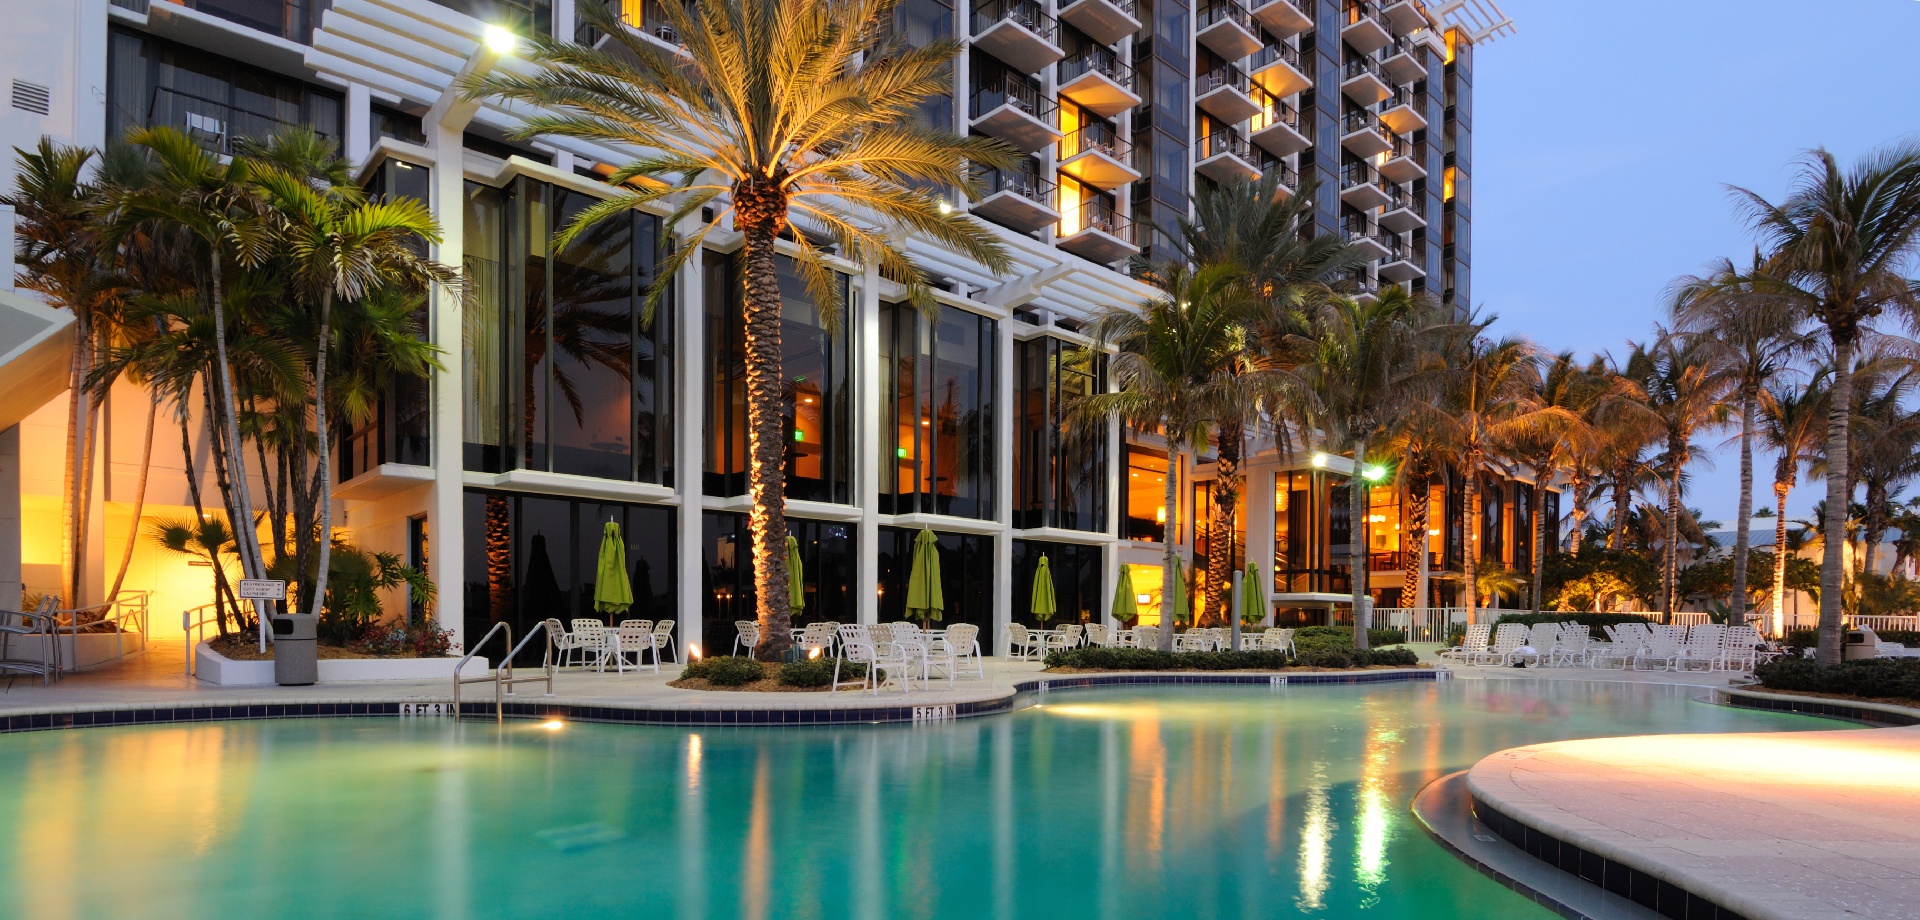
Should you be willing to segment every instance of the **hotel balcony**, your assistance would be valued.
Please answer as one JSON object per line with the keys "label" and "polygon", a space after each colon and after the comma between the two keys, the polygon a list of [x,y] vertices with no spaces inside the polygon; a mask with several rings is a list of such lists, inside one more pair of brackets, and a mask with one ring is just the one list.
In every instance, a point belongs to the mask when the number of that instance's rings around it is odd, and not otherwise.
{"label": "hotel balcony", "polygon": [[1249,120],[1250,139],[1265,151],[1276,156],[1284,156],[1304,150],[1310,146],[1310,141],[1299,128],[1300,112],[1294,107],[1284,102],[1275,102]]}
{"label": "hotel balcony", "polygon": [[1096,201],[1088,201],[1064,213],[1058,228],[1057,243],[1059,248],[1098,263],[1110,263],[1139,253],[1140,249],[1134,240],[1134,225],[1130,219],[1117,213],[1109,206]]}
{"label": "hotel balcony", "polygon": [[1252,100],[1250,82],[1246,74],[1237,67],[1229,64],[1200,75],[1195,82],[1194,88],[1196,105],[1220,121],[1232,124],[1244,121],[1261,111],[1260,105]]}
{"label": "hotel balcony", "polygon": [[1058,110],[1055,101],[1044,96],[1036,86],[1003,78],[975,90],[971,102],[972,126],[980,132],[1003,140],[1029,154],[1061,139],[1062,134],[1056,126]]}
{"label": "hotel balcony", "polygon": [[312,31],[325,5],[304,0],[174,0],[170,3],[129,3],[122,0],[113,4],[141,12],[169,13],[174,9],[187,9],[272,36],[301,44],[311,44]]}
{"label": "hotel balcony", "polygon": [[1405,186],[1389,183],[1383,188],[1389,199],[1378,221],[1381,227],[1394,233],[1403,233],[1428,226],[1425,217],[1425,197],[1415,195]]}
{"label": "hotel balcony", "polygon": [[1337,289],[1364,304],[1377,299],[1379,288],[1377,281],[1369,276],[1364,268],[1356,268],[1337,278],[1334,283]]}
{"label": "hotel balcony", "polygon": [[1252,181],[1260,178],[1261,170],[1245,137],[1237,133],[1216,129],[1213,133],[1199,138],[1195,148],[1195,170],[1217,182],[1226,183],[1237,180]]}
{"label": "hotel balcony", "polygon": [[1342,121],[1342,146],[1362,158],[1370,159],[1391,151],[1392,143],[1389,133],[1379,117],[1368,111],[1347,112]]}
{"label": "hotel balcony", "polygon": [[972,19],[973,29],[972,44],[1020,72],[1032,75],[1065,56],[1057,42],[1057,23],[1046,14],[1042,5],[1032,0],[988,0],[975,8]]}
{"label": "hotel balcony", "polygon": [[1424,178],[1429,174],[1421,160],[1421,151],[1408,137],[1396,135],[1391,138],[1392,149],[1378,167],[1381,174],[1385,179],[1399,183],[1410,183],[1417,179]]}
{"label": "hotel balcony", "polygon": [[1096,47],[1061,62],[1056,70],[1060,95],[1104,118],[1110,118],[1139,104],[1142,98],[1134,91],[1135,82],[1134,73],[1108,48]]}
{"label": "hotel balcony", "polygon": [[1075,0],[1059,7],[1058,18],[1070,24],[1100,44],[1111,45],[1138,31],[1140,25],[1134,0]]}
{"label": "hotel balcony", "polygon": [[1392,36],[1380,18],[1378,5],[1368,0],[1346,0],[1342,20],[1342,38],[1351,47],[1362,54],[1371,54],[1390,43]]}
{"label": "hotel balcony", "polygon": [[1381,67],[1383,72],[1393,84],[1400,85],[1411,84],[1425,77],[1426,73],[1421,50],[1414,40],[1404,35],[1395,38],[1380,55]]}
{"label": "hotel balcony", "polygon": [[1264,164],[1263,175],[1274,179],[1277,192],[1283,196],[1290,196],[1297,192],[1300,186],[1301,179],[1299,173],[1292,167],[1283,162],[1272,160]]}
{"label": "hotel balcony", "polygon": [[1118,137],[1114,129],[1104,124],[1088,124],[1066,135],[1058,145],[1059,171],[1083,183],[1106,192],[1138,180],[1142,174],[1133,166],[1131,145]]}
{"label": "hotel balcony", "polygon": [[1382,122],[1395,134],[1410,135],[1429,126],[1424,114],[1426,95],[1414,93],[1413,88],[1404,86],[1395,89],[1391,97],[1379,104],[1377,110]]}
{"label": "hotel balcony", "polygon": [[1362,212],[1370,212],[1386,204],[1389,199],[1379,183],[1378,172],[1366,163],[1349,163],[1342,169],[1341,186],[1341,200]]}
{"label": "hotel balcony", "polygon": [[1347,96],[1363,107],[1371,107],[1390,97],[1393,89],[1382,78],[1378,63],[1370,58],[1355,58],[1347,61],[1343,69],[1342,90]]}
{"label": "hotel balcony", "polygon": [[1421,28],[1431,27],[1417,0],[1379,0],[1380,15],[1395,29],[1402,33],[1409,33]]}
{"label": "hotel balcony", "polygon": [[1302,65],[1299,51],[1287,44],[1265,45],[1246,60],[1245,69],[1252,83],[1259,86],[1267,93],[1278,98],[1290,97],[1310,87],[1312,82]]}
{"label": "hotel balcony", "polygon": [[980,176],[986,196],[969,208],[971,213],[1022,232],[1032,232],[1058,222],[1062,216],[1055,206],[1057,190],[1055,185],[1034,172],[988,170]]}
{"label": "hotel balcony", "polygon": [[[685,45],[660,0],[603,0],[603,4],[616,14],[623,23],[643,36],[653,39],[668,50],[679,50]],[[625,58],[631,57],[582,17],[576,24],[575,42],[612,52]],[[689,16],[697,16],[697,9],[683,6]]]}
{"label": "hotel balcony", "polygon": [[1366,261],[1376,261],[1387,256],[1389,252],[1388,246],[1382,242],[1377,233],[1371,225],[1363,225],[1356,222],[1342,227],[1342,239],[1357,250]]}
{"label": "hotel balcony", "polygon": [[1398,239],[1388,238],[1384,242],[1388,251],[1381,258],[1378,274],[1382,281],[1398,284],[1425,277],[1425,271],[1420,266],[1410,246]]}
{"label": "hotel balcony", "polygon": [[1312,0],[1252,0],[1251,15],[1275,35],[1284,38],[1306,31],[1314,26],[1309,8]]}
{"label": "hotel balcony", "polygon": [[1227,60],[1238,60],[1258,50],[1261,44],[1251,16],[1243,6],[1233,0],[1211,0],[1198,12],[1196,36],[1199,42]]}

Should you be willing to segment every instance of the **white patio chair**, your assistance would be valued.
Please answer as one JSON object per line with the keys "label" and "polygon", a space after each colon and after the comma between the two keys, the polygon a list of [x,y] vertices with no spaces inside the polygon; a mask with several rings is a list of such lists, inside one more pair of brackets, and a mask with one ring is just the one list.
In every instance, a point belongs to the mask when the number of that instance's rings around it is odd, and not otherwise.
{"label": "white patio chair", "polygon": [[1147,649],[1159,649],[1159,626],[1139,626],[1132,629],[1133,639],[1132,647]]}
{"label": "white patio chair", "polygon": [[833,627],[823,623],[812,623],[803,629],[797,642],[802,657],[813,657],[816,651],[823,656],[831,656],[833,649]]}
{"label": "white patio chair", "polygon": [[761,640],[759,625],[756,621],[748,620],[735,621],[736,635],[733,647],[733,654],[738,656],[742,645],[746,647],[748,657],[752,657],[755,649]]}
{"label": "white patio chair", "polygon": [[1509,663],[1514,652],[1526,644],[1529,633],[1529,628],[1525,624],[1509,623],[1499,625],[1495,632],[1492,640],[1487,647],[1468,656],[1468,664],[1504,665]]}
{"label": "white patio chair", "polygon": [[1008,634],[1010,650],[1024,659],[1030,659],[1035,653],[1044,653],[1043,643],[1040,638],[1034,635],[1024,624],[1012,623],[1009,627]]}
{"label": "white patio chair", "polygon": [[653,647],[656,665],[660,662],[662,651],[669,652],[666,656],[668,660],[677,662],[676,641],[673,636],[675,621],[671,619],[657,621],[654,625],[653,632]]}
{"label": "white patio chair", "polygon": [[1074,623],[1063,626],[1060,630],[1069,638],[1068,648],[1077,648],[1085,645],[1085,627],[1081,624]]}
{"label": "white patio chair", "polygon": [[625,657],[630,654],[634,656],[634,669],[649,667],[658,673],[658,655],[655,651],[653,665],[645,663],[645,653],[654,649],[653,621],[631,619],[621,621],[616,630],[617,652],[615,656],[616,670],[623,673],[626,668]]}
{"label": "white patio chair", "polygon": [[1677,670],[1677,663],[1683,654],[1683,648],[1671,628],[1655,627],[1650,630],[1651,637],[1632,657],[1632,669],[1638,671],[1654,671]]}
{"label": "white patio chair", "polygon": [[1076,646],[1078,641],[1078,626],[1068,626],[1055,630],[1046,632],[1041,634],[1042,657],[1048,652],[1070,650]]}
{"label": "white patio chair", "polygon": [[577,637],[565,629],[558,618],[546,618],[545,623],[546,627],[553,640],[553,649],[559,657],[559,667],[565,667],[569,665],[569,657],[577,650]]}
{"label": "white patio chair", "polygon": [[978,640],[979,627],[973,624],[959,623],[946,628],[944,637],[937,642],[944,647],[953,674],[958,677],[971,668],[973,678],[984,679],[984,658]]}
{"label": "white patio chair", "polygon": [[1211,646],[1211,636],[1204,630],[1192,628],[1174,635],[1174,652],[1185,652],[1208,651]]}
{"label": "white patio chair", "polygon": [[608,628],[596,620],[581,620],[575,619],[572,631],[576,648],[583,654],[581,666],[587,667],[586,657],[592,657],[592,665],[597,669],[603,669],[609,654],[607,640]]}
{"label": "white patio chair", "polygon": [[1589,627],[1578,623],[1564,623],[1550,657],[1549,665],[1560,667],[1583,666],[1587,663],[1589,648],[1591,644],[1591,632]]}
{"label": "white patio chair", "polygon": [[1676,670],[1712,670],[1722,666],[1725,627],[1719,624],[1699,624],[1689,630],[1687,640],[1681,648],[1681,655],[1675,659]]}
{"label": "white patio chair", "polygon": [[[836,631],[842,654],[835,659],[833,678],[829,689],[830,693],[836,692],[840,683],[840,673],[842,662],[864,665],[867,671],[862,679],[862,688],[871,693],[876,693],[884,678],[880,656],[867,626],[856,624],[847,624],[838,627]],[[894,679],[899,678],[896,671]]]}
{"label": "white patio chair", "polygon": [[1475,653],[1484,652],[1488,647],[1493,629],[1492,624],[1469,624],[1461,646],[1444,649],[1439,652],[1440,657],[1444,660],[1466,663]]}
{"label": "white patio chair", "polygon": [[1088,645],[1096,647],[1108,647],[1112,640],[1106,627],[1102,623],[1094,622],[1086,625],[1085,634]]}
{"label": "white patio chair", "polygon": [[1751,625],[1728,628],[1723,635],[1720,666],[1726,670],[1737,672],[1751,671],[1757,662],[1764,642],[1757,629]]}
{"label": "white patio chair", "polygon": [[1294,628],[1268,628],[1257,637],[1258,646],[1261,650],[1282,651],[1292,654],[1297,652],[1294,645]]}
{"label": "white patio chair", "polygon": [[1913,648],[1901,644],[1882,641],[1874,630],[1860,626],[1857,630],[1863,633],[1868,645],[1874,648],[1876,657],[1887,658],[1920,657],[1920,648]]}

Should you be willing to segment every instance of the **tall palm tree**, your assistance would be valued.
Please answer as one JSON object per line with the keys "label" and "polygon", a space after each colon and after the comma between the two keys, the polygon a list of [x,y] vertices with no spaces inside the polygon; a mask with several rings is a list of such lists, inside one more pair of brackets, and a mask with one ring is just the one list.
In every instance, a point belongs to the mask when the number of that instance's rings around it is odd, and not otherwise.
{"label": "tall palm tree", "polygon": [[1894,497],[1905,485],[1920,477],[1920,417],[1905,407],[1917,383],[1913,370],[1909,368],[1881,374],[1856,373],[1856,383],[1872,380],[1868,385],[1857,387],[1852,450],[1848,465],[1852,477],[1863,487],[1861,520],[1861,572],[1874,572],[1879,548],[1889,526],[1889,516],[1894,510]]}
{"label": "tall palm tree", "polygon": [[1481,562],[1482,478],[1488,470],[1488,460],[1501,443],[1544,421],[1530,395],[1539,372],[1535,345],[1518,337],[1489,338],[1482,333],[1494,318],[1470,317],[1455,330],[1444,350],[1445,362],[1452,372],[1440,403],[1444,436],[1450,452],[1457,457],[1465,483],[1466,529],[1461,587],[1464,592],[1463,605],[1471,612],[1479,602],[1478,571]]}
{"label": "tall palm tree", "polygon": [[1802,464],[1816,451],[1825,434],[1824,423],[1829,395],[1822,381],[1823,374],[1817,374],[1806,387],[1796,387],[1777,383],[1769,388],[1769,396],[1760,402],[1760,434],[1763,441],[1775,455],[1773,490],[1776,498],[1774,567],[1771,598],[1773,635],[1783,635],[1787,562],[1788,521],[1786,510],[1788,498],[1797,481]]}
{"label": "tall palm tree", "polygon": [[1742,623],[1746,614],[1750,522],[1753,510],[1753,445],[1756,413],[1770,393],[1765,387],[1805,352],[1811,342],[1801,329],[1806,321],[1789,299],[1774,295],[1771,284],[1756,284],[1749,279],[1764,276],[1760,257],[1757,252],[1747,273],[1737,270],[1730,260],[1720,260],[1704,276],[1687,276],[1675,281],[1671,311],[1676,332],[1690,337],[1706,358],[1731,378],[1738,397],[1740,481],[1729,605]]}
{"label": "tall palm tree", "polygon": [[667,51],[598,4],[582,4],[580,15],[612,41],[603,49],[539,35],[528,39],[530,70],[490,74],[463,87],[470,99],[500,98],[541,107],[517,132],[517,137],[564,136],[635,149],[636,154],[606,178],[622,195],[583,210],[554,240],[562,248],[595,222],[634,208],[669,207],[668,228],[707,214],[704,225],[669,251],[647,292],[647,319],[677,273],[715,229],[729,225],[740,233],[748,413],[748,483],[756,597],[766,656],[778,657],[787,647],[790,617],[785,556],[784,437],[777,245],[784,237],[792,246],[796,267],[824,316],[836,321],[841,295],[815,233],[834,243],[843,257],[875,266],[924,311],[935,309],[927,276],[893,241],[905,237],[930,238],[999,275],[1010,269],[1009,256],[992,232],[952,208],[935,189],[957,188],[977,197],[974,169],[1012,167],[1015,152],[990,138],[958,136],[917,122],[919,104],[950,89],[949,66],[962,48],[949,40],[914,48],[888,36],[895,0],[696,0],[659,6],[685,43],[682,54]]}
{"label": "tall palm tree", "polygon": [[1176,613],[1169,608],[1177,571],[1178,496],[1177,487],[1182,451],[1204,441],[1221,404],[1235,405],[1242,397],[1242,381],[1230,372],[1228,356],[1240,349],[1247,327],[1262,318],[1262,305],[1249,296],[1243,273],[1234,265],[1213,264],[1191,269],[1175,264],[1154,269],[1166,292],[1136,307],[1110,307],[1096,313],[1086,328],[1096,352],[1112,348],[1109,370],[1116,390],[1079,397],[1069,408],[1074,425],[1084,430],[1105,426],[1115,417],[1137,430],[1161,429],[1169,452],[1164,501],[1169,516],[1163,535],[1163,603],[1160,637],[1162,650],[1170,650]]}
{"label": "tall palm tree", "polygon": [[1835,371],[1828,417],[1828,456],[1825,537],[1821,580],[1818,661],[1831,664],[1841,662],[1842,560],[1847,507],[1850,502],[1848,463],[1849,409],[1853,404],[1851,370],[1860,335],[1888,311],[1909,322],[1920,317],[1920,298],[1908,274],[1916,248],[1920,248],[1920,144],[1906,141],[1869,155],[1846,169],[1824,148],[1807,154],[1787,196],[1777,204],[1747,189],[1732,189],[1769,252],[1762,287],[1791,301],[1802,315],[1817,320],[1829,339]]}
{"label": "tall palm tree", "polygon": [[1678,604],[1677,583],[1683,509],[1681,503],[1683,474],[1694,458],[1694,436],[1726,421],[1724,402],[1735,381],[1714,364],[1698,338],[1667,333],[1647,349],[1648,361],[1642,362],[1639,382],[1648,399],[1648,407],[1659,416],[1664,426],[1663,483],[1666,501],[1661,612],[1668,619]]}
{"label": "tall palm tree", "polygon": [[1532,568],[1530,602],[1533,613],[1541,612],[1547,523],[1542,513],[1547,487],[1556,473],[1576,454],[1589,450],[1595,436],[1588,419],[1593,405],[1605,393],[1606,382],[1590,377],[1571,351],[1563,351],[1546,362],[1539,374],[1530,380],[1530,402],[1538,414],[1538,423],[1519,428],[1502,450],[1531,473],[1531,550]]}
{"label": "tall palm tree", "polygon": [[1651,359],[1645,347],[1631,342],[1627,356],[1623,360],[1606,353],[1595,358],[1591,371],[1607,376],[1615,392],[1615,399],[1610,401],[1608,417],[1595,429],[1598,435],[1596,464],[1603,472],[1612,508],[1609,518],[1608,549],[1624,550],[1634,496],[1659,480],[1646,458],[1647,451],[1662,437],[1665,428],[1648,407],[1646,394],[1639,381]]}
{"label": "tall palm tree", "polygon": [[[1335,234],[1313,234],[1315,186],[1312,182],[1290,195],[1282,192],[1274,175],[1257,180],[1205,185],[1193,197],[1193,218],[1181,220],[1173,238],[1183,259],[1191,265],[1236,265],[1241,271],[1253,297],[1266,305],[1270,317],[1244,337],[1243,347],[1226,356],[1233,373],[1244,378],[1243,399],[1221,406],[1213,425],[1217,474],[1213,484],[1210,547],[1230,547],[1241,479],[1239,472],[1248,427],[1265,399],[1277,358],[1272,349],[1262,349],[1260,340],[1284,333],[1297,307],[1326,300],[1337,277],[1363,263],[1365,256]],[[1205,609],[1211,613],[1226,610],[1221,598],[1234,568],[1230,552],[1209,552]]]}

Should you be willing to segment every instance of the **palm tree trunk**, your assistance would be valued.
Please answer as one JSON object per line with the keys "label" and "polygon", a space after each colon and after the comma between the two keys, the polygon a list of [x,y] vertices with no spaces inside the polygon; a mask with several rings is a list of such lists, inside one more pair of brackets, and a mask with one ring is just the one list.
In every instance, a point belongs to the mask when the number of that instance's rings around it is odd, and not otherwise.
{"label": "palm tree trunk", "polygon": [[1752,447],[1755,405],[1757,400],[1757,384],[1742,387],[1740,412],[1740,481],[1733,566],[1729,625],[1745,625],[1748,606],[1747,588],[1750,521],[1753,509],[1753,452]]}
{"label": "palm tree trunk", "polygon": [[82,478],[79,472],[90,401],[83,392],[90,335],[87,317],[82,311],[76,311],[76,333],[69,363],[69,402],[63,471],[61,567],[61,606],[70,609],[79,607],[84,553],[81,518],[87,513],[79,495]]}
{"label": "palm tree trunk", "polygon": [[1220,423],[1216,437],[1217,449],[1216,478],[1213,485],[1213,509],[1209,544],[1206,609],[1210,620],[1218,617],[1219,625],[1229,625],[1231,613],[1222,599],[1228,596],[1234,565],[1232,556],[1234,515],[1238,491],[1238,465],[1241,453],[1242,429],[1236,421],[1227,420]]}
{"label": "palm tree trunk", "polygon": [[1854,342],[1850,334],[1835,329],[1833,333],[1834,363],[1828,422],[1827,469],[1827,490],[1823,528],[1824,540],[1822,564],[1817,659],[1822,664],[1839,664],[1842,659],[1842,628],[1843,553],[1847,539],[1846,525],[1851,483],[1849,476],[1849,427],[1852,404]]}
{"label": "palm tree trunk", "polygon": [[330,349],[330,314],[333,295],[330,290],[322,294],[321,316],[315,366],[314,394],[317,459],[316,481],[318,500],[318,562],[314,588],[310,595],[311,614],[318,616],[322,611],[328,583],[331,554],[331,490],[330,445],[327,403],[327,360]]}
{"label": "palm tree trunk", "polygon": [[775,239],[787,205],[771,183],[750,188],[744,183],[736,189],[735,198],[743,231],[744,347],[748,409],[748,486],[751,502],[749,525],[753,546],[753,565],[758,619],[763,639],[758,647],[763,660],[780,661],[790,643],[789,575],[785,565],[785,543],[788,531],[784,508],[785,424],[782,409],[784,371],[781,338],[781,304],[775,260]]}
{"label": "palm tree trunk", "polygon": [[1349,550],[1352,568],[1351,581],[1354,630],[1354,648],[1369,649],[1370,612],[1368,608],[1368,579],[1370,566],[1367,541],[1368,497],[1366,483],[1361,473],[1364,463],[1364,449],[1356,446],[1354,468],[1349,478]]}
{"label": "palm tree trunk", "polygon": [[1588,515],[1587,506],[1587,483],[1584,475],[1576,475],[1570,480],[1569,489],[1573,496],[1573,507],[1571,513],[1572,526],[1568,538],[1568,552],[1572,555],[1579,555],[1584,541],[1584,523]]}
{"label": "palm tree trunk", "polygon": [[[210,241],[211,312],[213,317],[217,375],[222,397],[219,404],[226,435],[224,446],[215,440],[216,449],[224,450],[230,458],[229,488],[232,495],[231,502],[238,515],[230,523],[241,560],[244,578],[264,578],[264,566],[255,530],[249,483],[237,418],[236,393],[227,349],[222,270],[218,241]],[[263,645],[268,632],[263,624],[264,602],[255,601],[255,613]]]}
{"label": "palm tree trunk", "polygon": [[1681,452],[1677,449],[1669,451],[1673,467],[1667,489],[1667,522],[1663,572],[1662,610],[1663,620],[1669,624],[1673,622],[1673,614],[1677,608],[1677,577],[1680,501],[1680,478],[1684,463]]}
{"label": "palm tree trunk", "polygon": [[1545,524],[1542,513],[1544,502],[1545,487],[1542,483],[1547,476],[1552,474],[1550,470],[1536,470],[1536,479],[1532,486],[1532,506],[1531,510],[1532,536],[1532,553],[1531,566],[1532,570],[1531,601],[1532,612],[1538,615],[1542,610],[1541,594],[1543,587],[1543,578],[1545,547]]}
{"label": "palm tree trunk", "polygon": [[1861,522],[1862,541],[1861,572],[1874,573],[1879,546],[1887,530],[1885,509],[1888,503],[1887,487],[1881,482],[1869,482],[1865,496],[1866,511]]}
{"label": "palm tree trunk", "polygon": [[[151,465],[157,418],[161,400],[158,388],[151,391],[151,402],[146,423],[139,477],[137,483],[128,536],[112,587],[105,598],[106,602],[111,603],[116,600],[129,568],[144,511],[144,504]],[[192,466],[186,469],[191,477]]]}
{"label": "palm tree trunk", "polygon": [[1409,460],[1410,472],[1406,501],[1405,527],[1402,541],[1411,540],[1411,545],[1404,553],[1402,588],[1402,607],[1419,608],[1427,606],[1426,598],[1419,593],[1421,577],[1427,567],[1430,491],[1429,474],[1423,458],[1416,457]]}
{"label": "palm tree trunk", "polygon": [[1614,509],[1609,549],[1618,550],[1624,549],[1628,515],[1630,511],[1632,491],[1629,485],[1632,463],[1622,463],[1614,472],[1611,490]]}
{"label": "palm tree trunk", "polygon": [[1463,605],[1471,623],[1476,615],[1479,600],[1477,581],[1483,511],[1479,475],[1483,453],[1478,449],[1470,449],[1467,454],[1465,485],[1467,510],[1466,535],[1462,566],[1462,591]]}
{"label": "palm tree trunk", "polygon": [[[1161,651],[1172,651],[1174,630],[1180,613],[1174,609],[1175,586],[1179,578],[1176,538],[1178,531],[1178,480],[1181,459],[1177,443],[1168,441],[1168,466],[1164,481],[1164,507],[1167,512],[1162,534],[1163,552],[1163,580],[1161,594],[1161,614],[1157,641]],[[1174,430],[1170,424],[1166,430]]]}
{"label": "palm tree trunk", "polygon": [[1785,637],[1784,619],[1785,588],[1788,560],[1786,507],[1791,485],[1782,481],[1776,481],[1774,486],[1777,502],[1775,526],[1773,586],[1772,593],[1772,634],[1777,637]]}

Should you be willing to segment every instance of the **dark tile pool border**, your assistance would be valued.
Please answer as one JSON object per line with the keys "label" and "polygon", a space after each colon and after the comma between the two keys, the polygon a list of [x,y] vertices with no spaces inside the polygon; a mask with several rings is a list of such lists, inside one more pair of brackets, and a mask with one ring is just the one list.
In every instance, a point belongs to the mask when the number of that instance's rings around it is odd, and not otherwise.
{"label": "dark tile pool border", "polygon": [[[503,712],[506,718],[534,720],[546,719],[640,725],[761,726],[937,722],[1007,712],[1054,691],[1103,686],[1185,684],[1231,684],[1273,686],[1275,677],[1285,677],[1284,684],[1348,684],[1437,679],[1441,672],[1425,669],[1352,673],[1326,672],[1278,675],[1256,674],[1146,674],[1080,675],[1019,681],[1010,693],[993,699],[916,705],[910,698],[900,698],[901,705],[807,709],[674,709],[601,706],[548,702],[506,702]],[[224,704],[102,708],[67,712],[0,715],[0,733],[95,727],[239,720],[401,715],[403,706],[450,705],[446,700],[414,700],[263,703],[254,701]],[[491,718],[494,714],[492,701],[463,701],[462,718]],[[951,711],[927,712],[928,707],[945,707]]]}
{"label": "dark tile pool border", "polygon": [[1735,707],[1837,718],[1872,725],[1899,727],[1920,725],[1920,711],[1908,709],[1890,704],[1876,705],[1781,693],[1734,688],[1722,691],[1725,702]]}
{"label": "dark tile pool border", "polygon": [[1487,828],[1527,854],[1549,865],[1674,920],[1748,920],[1745,916],[1625,863],[1608,859],[1576,845],[1559,839],[1512,817],[1489,805],[1476,795],[1471,800],[1475,817]]}

